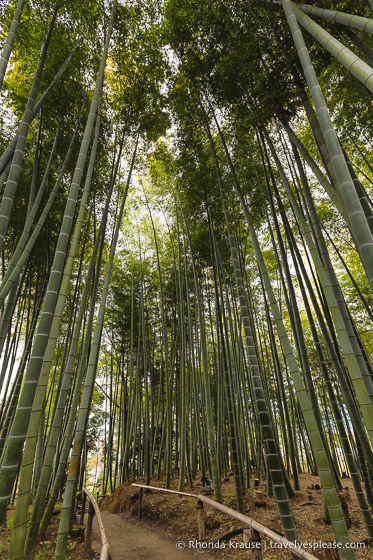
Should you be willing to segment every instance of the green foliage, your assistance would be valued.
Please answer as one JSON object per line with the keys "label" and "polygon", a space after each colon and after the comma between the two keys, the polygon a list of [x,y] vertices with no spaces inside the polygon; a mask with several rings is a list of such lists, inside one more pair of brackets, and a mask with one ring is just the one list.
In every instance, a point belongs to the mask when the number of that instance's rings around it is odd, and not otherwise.
{"label": "green foliage", "polygon": [[[353,447],[363,441],[368,469],[373,469],[370,444],[358,410],[370,381],[372,293],[346,219],[334,207],[308,166],[303,177],[282,125],[288,121],[325,175],[329,174],[305,113],[309,93],[281,5],[257,0],[168,0],[164,2],[119,2],[106,67],[102,99],[100,133],[90,196],[57,338],[57,345],[48,372],[45,425],[40,440],[47,443],[70,350],[72,334],[108,193],[110,197],[106,231],[99,253],[103,259],[87,285],[89,294],[77,342],[60,432],[65,433],[73,401],[80,418],[79,446],[85,439],[88,458],[103,451],[105,469],[98,481],[110,492],[120,481],[165,468],[169,483],[172,469],[181,466],[191,482],[197,468],[217,477],[233,465],[240,489],[252,469],[251,456],[258,471],[268,466],[258,404],[252,378],[255,364],[263,381],[262,394],[287,472],[315,468],[307,433],[301,404],[315,393],[311,414],[322,417],[317,430],[333,428],[326,441],[331,448],[339,446],[343,431],[331,402],[330,386],[345,407],[342,426],[357,430],[344,444]],[[2,255],[4,272],[24,229],[32,183],[39,190],[58,127],[60,131],[48,183],[36,216],[37,221],[58,176],[81,112],[75,143],[59,192],[21,278],[11,321],[0,323],[0,343],[7,368],[0,414],[11,422],[5,408],[18,398],[13,372],[42,305],[84,130],[108,26],[109,6],[104,1],[61,1],[37,99],[46,91],[69,54],[74,51],[68,67],[31,125]],[[340,139],[365,190],[367,208],[372,209],[371,123],[373,115],[369,97],[363,87],[310,36],[303,34]],[[2,90],[0,153],[4,153],[22,118],[55,1],[27,1]],[[90,304],[96,318],[106,270],[114,263],[105,308],[105,326],[100,334],[101,354],[89,365],[82,363],[83,348],[88,348],[97,325],[94,319],[87,329]],[[317,239],[317,226],[324,236],[342,296],[334,306],[344,313],[341,323],[322,283],[324,262],[315,264],[322,247],[311,250]],[[337,338],[349,328],[347,338],[366,350],[368,373],[358,390],[346,376],[347,391],[341,381],[353,353]],[[114,261],[109,262],[113,233],[136,141],[139,147]],[[87,428],[79,405],[81,388],[76,389],[76,373],[88,371],[99,384],[93,389]],[[74,414],[62,471],[55,477],[49,508],[52,512],[66,467],[76,419]],[[5,40],[16,3],[12,0],[0,12],[0,39]],[[333,1],[327,7],[366,15],[365,2]],[[347,45],[342,27],[324,20],[318,23]],[[74,474],[68,479],[72,506],[79,461],[74,451]],[[315,296],[309,311],[301,289],[303,281]],[[250,353],[244,344],[245,328],[254,331]],[[224,213],[217,169],[224,188],[228,211]],[[358,470],[369,496],[369,480],[360,464]],[[263,140],[264,129],[274,143],[274,154]],[[306,270],[306,279],[300,275],[294,249]],[[110,186],[118,163],[118,175],[112,192]],[[329,350],[326,334],[330,336],[336,357]],[[217,447],[217,457],[211,460],[211,443]],[[372,48],[372,39],[362,32],[362,39]],[[325,374],[325,363],[331,372],[329,386]],[[98,289],[89,302],[96,278]],[[317,348],[314,331],[321,340]],[[227,231],[227,216],[233,222]],[[326,8],[322,0],[313,4]],[[243,195],[237,198],[237,184]]]}

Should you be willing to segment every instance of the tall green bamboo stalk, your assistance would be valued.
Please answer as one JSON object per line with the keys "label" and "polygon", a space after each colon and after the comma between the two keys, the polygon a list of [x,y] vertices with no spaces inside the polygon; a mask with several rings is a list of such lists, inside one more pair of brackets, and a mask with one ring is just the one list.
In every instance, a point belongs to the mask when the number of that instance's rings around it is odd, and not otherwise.
{"label": "tall green bamboo stalk", "polygon": [[99,71],[78,159],[69,192],[62,223],[41,315],[23,385],[19,402],[9,437],[7,441],[0,470],[0,525],[2,524],[6,513],[6,509],[20,462],[22,450],[30,419],[34,399],[52,324],[53,316],[65,264],[65,259],[72,229],[73,219],[89,145],[96,114],[99,97],[102,87],[107,55],[116,5],[114,4]]}

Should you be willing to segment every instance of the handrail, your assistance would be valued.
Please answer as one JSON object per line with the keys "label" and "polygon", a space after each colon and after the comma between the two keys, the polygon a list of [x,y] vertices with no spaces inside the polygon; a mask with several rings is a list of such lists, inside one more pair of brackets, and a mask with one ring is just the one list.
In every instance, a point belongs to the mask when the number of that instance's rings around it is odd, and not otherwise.
{"label": "handrail", "polygon": [[162,488],[158,487],[148,486],[150,485],[144,485],[133,483],[130,485],[138,487],[153,490],[157,490],[169,493],[180,495],[197,498],[198,496],[194,494],[177,491]]}
{"label": "handrail", "polygon": [[203,495],[199,494],[197,498],[208,505],[239,520],[253,529],[266,536],[273,541],[282,545],[282,548],[287,550],[296,556],[304,560],[317,560],[317,558],[303,549],[297,546],[292,542],[283,537],[251,518],[215,501]]}
{"label": "handrail", "polygon": [[237,519],[255,531],[262,534],[278,544],[281,544],[282,548],[287,550],[293,555],[304,560],[317,560],[317,558],[305,550],[295,545],[295,543],[289,541],[284,537],[282,537],[270,529],[251,518],[219,503],[201,494],[192,494],[156,487],[132,483],[132,486],[165,492],[192,497],[228,515]]}
{"label": "handrail", "polygon": [[102,520],[99,507],[93,495],[89,490],[85,488],[82,492],[89,498],[90,504],[93,508],[93,512],[88,510],[87,532],[89,535],[89,547],[90,545],[90,537],[92,529],[93,520],[94,514],[96,514],[98,526],[99,526],[102,548],[100,556],[100,560],[110,560],[110,546],[106,536],[105,529]]}

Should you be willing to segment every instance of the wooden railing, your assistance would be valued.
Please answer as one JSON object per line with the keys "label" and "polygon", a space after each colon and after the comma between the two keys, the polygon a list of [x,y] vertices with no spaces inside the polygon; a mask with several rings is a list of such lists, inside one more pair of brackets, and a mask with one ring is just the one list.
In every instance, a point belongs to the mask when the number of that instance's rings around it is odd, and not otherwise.
{"label": "wooden railing", "polygon": [[[318,560],[317,558],[305,550],[299,547],[265,526],[251,518],[219,503],[201,494],[193,494],[175,491],[162,488],[132,483],[132,486],[140,487],[138,516],[140,520],[142,513],[143,489],[158,491],[190,497],[194,498],[198,500],[197,510],[198,522],[198,533],[200,542],[205,539],[205,529],[204,522],[203,503],[240,521],[251,529],[251,539],[244,532],[244,540],[247,542],[251,540],[253,553],[255,560],[262,560],[262,550],[260,546],[260,534],[265,536],[280,546],[282,550],[286,550],[293,555],[304,560]],[[258,542],[258,546],[254,545]]]}
{"label": "wooden railing", "polygon": [[80,525],[84,526],[85,509],[87,496],[89,500],[87,525],[85,531],[85,547],[90,549],[91,545],[93,524],[95,515],[96,515],[97,523],[99,528],[102,546],[100,556],[100,560],[110,560],[110,547],[107,539],[98,504],[96,500],[92,494],[87,488],[77,495],[81,495],[82,500],[80,518]]}

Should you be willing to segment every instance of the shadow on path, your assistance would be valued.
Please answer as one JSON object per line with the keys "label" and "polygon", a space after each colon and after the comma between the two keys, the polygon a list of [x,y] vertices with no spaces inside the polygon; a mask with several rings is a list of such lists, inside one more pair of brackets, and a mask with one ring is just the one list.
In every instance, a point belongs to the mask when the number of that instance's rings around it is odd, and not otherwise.
{"label": "shadow on path", "polygon": [[[179,550],[176,545],[177,540],[170,540],[165,534],[147,526],[143,523],[127,518],[125,514],[115,514],[105,511],[101,511],[102,518],[110,548],[112,560],[191,560],[197,556],[189,550]],[[92,539],[92,547],[95,552],[99,553],[101,549],[101,544],[99,531],[96,521],[94,525]]]}

